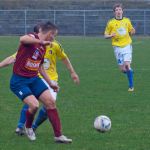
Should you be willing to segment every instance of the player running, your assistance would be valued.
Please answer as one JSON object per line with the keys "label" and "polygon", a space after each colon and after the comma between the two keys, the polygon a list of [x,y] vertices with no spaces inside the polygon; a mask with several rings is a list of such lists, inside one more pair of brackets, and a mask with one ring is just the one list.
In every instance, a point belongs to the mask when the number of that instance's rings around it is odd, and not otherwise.
{"label": "player running", "polygon": [[135,34],[135,30],[133,27],[129,18],[123,17],[123,9],[122,4],[115,4],[113,9],[115,16],[116,17],[108,21],[105,31],[104,35],[106,39],[112,38],[112,44],[114,51],[115,56],[118,64],[121,71],[127,75],[129,86],[128,91],[134,91],[133,78],[133,71],[131,67],[132,55],[132,41],[130,35],[131,35]]}

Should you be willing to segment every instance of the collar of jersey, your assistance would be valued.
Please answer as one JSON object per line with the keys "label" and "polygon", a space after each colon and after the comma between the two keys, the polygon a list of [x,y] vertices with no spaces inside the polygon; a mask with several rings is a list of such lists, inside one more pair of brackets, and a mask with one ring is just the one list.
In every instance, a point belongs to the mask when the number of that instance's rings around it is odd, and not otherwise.
{"label": "collar of jersey", "polygon": [[116,20],[123,20],[123,16],[121,19],[118,19],[115,17]]}

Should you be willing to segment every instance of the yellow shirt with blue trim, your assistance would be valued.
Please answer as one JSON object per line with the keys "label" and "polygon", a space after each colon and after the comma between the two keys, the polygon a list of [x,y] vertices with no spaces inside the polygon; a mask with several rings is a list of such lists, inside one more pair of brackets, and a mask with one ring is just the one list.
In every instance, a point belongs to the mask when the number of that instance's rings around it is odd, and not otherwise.
{"label": "yellow shirt with blue trim", "polygon": [[52,81],[53,80],[58,81],[58,78],[57,67],[56,65],[58,64],[56,63],[58,58],[59,59],[61,60],[67,58],[67,56],[64,51],[64,50],[61,46],[57,41],[53,41],[51,45],[46,46],[46,52],[44,58],[44,68],[46,72]]}
{"label": "yellow shirt with blue trim", "polygon": [[110,34],[114,33],[117,35],[113,37],[112,38],[112,45],[115,46],[124,47],[132,43],[132,42],[129,32],[130,34],[130,32],[133,28],[133,27],[129,18],[123,17],[122,19],[118,20],[114,18],[109,21],[108,22],[105,30],[105,34],[111,35]]}

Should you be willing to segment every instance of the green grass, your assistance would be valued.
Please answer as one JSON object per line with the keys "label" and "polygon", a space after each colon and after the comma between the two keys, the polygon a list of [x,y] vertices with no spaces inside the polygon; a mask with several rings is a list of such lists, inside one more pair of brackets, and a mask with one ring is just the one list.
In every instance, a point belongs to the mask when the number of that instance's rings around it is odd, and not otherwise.
{"label": "green grass", "polygon": [[[35,142],[31,142],[25,137],[20,137],[15,135],[14,131],[16,127],[22,104],[9,89],[9,80],[12,70],[12,66],[7,67],[0,70],[0,78],[1,76],[0,84],[1,88],[0,101],[0,150],[7,150],[11,149],[18,150],[51,150],[128,150],[148,150],[150,146],[150,93],[149,95],[150,85],[149,81],[150,73],[150,63],[149,58],[150,38],[144,38],[142,37],[134,38],[133,43],[133,63],[135,87],[135,92],[131,93],[127,93],[127,81],[126,76],[120,73],[116,63],[110,41],[97,37],[59,37],[58,39],[62,44],[79,76],[81,82],[79,86],[74,85],[69,74],[61,62],[58,63],[60,91],[58,95],[57,105],[60,113],[64,134],[72,138],[73,139],[73,143],[69,145],[57,144],[53,142],[53,133],[48,121],[41,125],[37,131],[37,139]],[[0,44],[1,48],[0,53],[0,60],[13,53],[14,53],[17,48],[18,42],[18,37],[0,37]],[[102,114],[110,117],[112,121],[112,128],[110,132],[102,134],[93,129],[93,122],[95,117]]]}

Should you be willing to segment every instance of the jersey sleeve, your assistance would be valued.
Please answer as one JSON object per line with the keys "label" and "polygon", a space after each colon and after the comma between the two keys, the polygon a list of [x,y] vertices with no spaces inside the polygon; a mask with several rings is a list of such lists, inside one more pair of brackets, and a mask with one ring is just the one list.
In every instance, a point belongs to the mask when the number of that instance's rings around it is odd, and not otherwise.
{"label": "jersey sleeve", "polygon": [[112,30],[110,21],[109,21],[106,26],[104,34],[109,34],[107,35],[111,34],[111,30]]}
{"label": "jersey sleeve", "polygon": [[62,59],[67,58],[67,54],[65,53],[63,48],[62,48],[61,44],[60,44],[57,42],[56,54],[59,59]]}
{"label": "jersey sleeve", "polygon": [[133,28],[132,24],[129,18],[128,20],[128,33],[129,31],[130,33]]}

